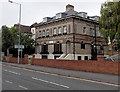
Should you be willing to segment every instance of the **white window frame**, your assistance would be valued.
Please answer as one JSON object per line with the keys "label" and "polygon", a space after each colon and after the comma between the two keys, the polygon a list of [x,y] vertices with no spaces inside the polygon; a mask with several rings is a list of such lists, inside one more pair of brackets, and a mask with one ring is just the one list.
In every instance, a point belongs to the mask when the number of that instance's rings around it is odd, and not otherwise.
{"label": "white window frame", "polygon": [[47,29],[46,32],[46,36],[49,36],[49,29]]}
{"label": "white window frame", "polygon": [[53,30],[53,35],[57,35],[57,29],[55,27]]}
{"label": "white window frame", "polygon": [[39,31],[39,36],[40,38],[42,33],[40,29]]}
{"label": "white window frame", "polygon": [[67,26],[63,26],[63,33],[67,33]]}
{"label": "white window frame", "polygon": [[58,29],[58,34],[62,34],[62,28],[60,26]]}
{"label": "white window frame", "polygon": [[45,30],[42,31],[42,36],[45,36]]}

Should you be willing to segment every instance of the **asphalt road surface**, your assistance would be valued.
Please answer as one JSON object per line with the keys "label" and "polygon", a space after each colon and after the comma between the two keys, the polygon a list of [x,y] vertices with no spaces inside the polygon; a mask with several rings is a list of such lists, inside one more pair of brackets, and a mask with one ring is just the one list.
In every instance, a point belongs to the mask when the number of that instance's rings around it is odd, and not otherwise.
{"label": "asphalt road surface", "polygon": [[12,66],[7,65],[3,65],[2,70],[2,90],[118,90],[118,87],[119,85],[103,82],[94,81],[85,79],[76,78],[72,77],[68,77],[59,75],[53,74],[37,71],[27,69],[23,68],[20,68]]}

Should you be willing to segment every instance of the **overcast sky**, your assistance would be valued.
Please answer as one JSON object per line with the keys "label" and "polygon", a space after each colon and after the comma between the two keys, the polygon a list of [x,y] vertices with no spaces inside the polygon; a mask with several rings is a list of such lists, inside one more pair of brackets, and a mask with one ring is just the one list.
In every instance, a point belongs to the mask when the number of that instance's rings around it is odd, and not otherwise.
{"label": "overcast sky", "polygon": [[[96,15],[100,16],[100,12],[101,4],[105,2],[107,0],[12,0],[15,2],[21,3],[22,5],[22,15],[21,24],[30,26],[32,24],[36,22],[38,22],[38,23],[42,21],[43,17],[51,17],[55,16],[56,13],[63,12],[66,10],[66,5],[68,4],[72,4],[74,6],[74,10],[80,12],[87,12],[88,14],[88,16],[92,16]],[[19,15],[19,5],[13,4],[14,3],[9,3],[8,0],[1,0],[0,3],[0,28],[3,25],[7,25],[9,27],[13,26],[14,24],[18,23]]]}

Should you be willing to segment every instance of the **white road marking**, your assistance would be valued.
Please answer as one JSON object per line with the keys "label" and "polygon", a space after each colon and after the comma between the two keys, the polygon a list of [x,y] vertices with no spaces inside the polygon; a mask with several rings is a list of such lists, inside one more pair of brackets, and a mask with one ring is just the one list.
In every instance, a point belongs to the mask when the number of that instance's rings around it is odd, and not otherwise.
{"label": "white road marking", "polygon": [[19,87],[25,89],[29,89],[25,87],[23,87],[25,86],[18,85]]}
{"label": "white road marking", "polygon": [[57,76],[71,79],[80,80],[91,82],[101,84],[107,85],[120,87],[120,85],[111,83],[103,82],[102,81],[100,82],[96,80],[93,80],[81,78],[71,77],[64,75],[60,75],[58,74],[45,72],[32,70],[30,69],[22,68],[14,66],[6,65],[2,65],[5,66],[6,66],[18,69],[23,69],[24,70],[36,72],[49,75]]}
{"label": "white road marking", "polygon": [[57,83],[51,82],[46,80],[40,79],[33,77],[32,78],[32,79],[41,81],[47,83],[48,83],[59,86],[66,88],[71,88],[65,85],[62,85]]}
{"label": "white road marking", "polygon": [[12,82],[7,80],[4,81],[11,84],[12,84]]}
{"label": "white road marking", "polygon": [[22,74],[18,73],[12,71],[4,70],[5,71],[13,74],[20,75]]}

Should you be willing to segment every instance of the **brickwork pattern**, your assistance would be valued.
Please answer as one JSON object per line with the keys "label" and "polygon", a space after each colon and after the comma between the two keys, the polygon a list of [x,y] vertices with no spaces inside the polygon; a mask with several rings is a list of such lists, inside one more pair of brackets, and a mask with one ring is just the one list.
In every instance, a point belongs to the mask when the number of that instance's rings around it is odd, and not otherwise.
{"label": "brickwork pattern", "polygon": [[[31,62],[32,60],[31,64],[34,65],[41,66],[45,66],[49,67],[58,68],[72,70],[82,71],[91,72],[102,73],[111,74],[115,74],[119,75],[118,74],[120,75],[119,66],[120,66],[120,62],[104,61],[100,61],[84,60],[58,60],[54,59],[56,60],[50,59],[35,59],[33,55],[33,59],[32,57]],[[6,59],[5,60],[6,62],[17,63],[17,58],[16,58],[9,56],[4,58]],[[22,58],[22,61],[19,63],[24,64],[28,64],[28,57],[26,54],[23,60]]]}
{"label": "brickwork pattern", "polygon": [[75,70],[81,71],[92,72],[102,73],[113,74],[120,74],[119,70],[118,72],[119,68],[120,62],[113,62],[105,61],[107,62],[101,61],[89,61],[81,60],[83,61],[77,60],[60,60],[44,59],[34,59],[33,57],[32,61],[32,65],[44,66],[58,68],[66,69]]}

